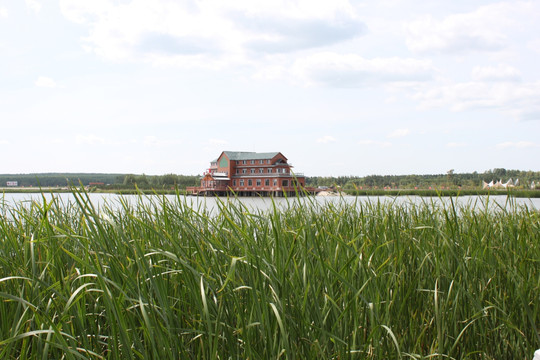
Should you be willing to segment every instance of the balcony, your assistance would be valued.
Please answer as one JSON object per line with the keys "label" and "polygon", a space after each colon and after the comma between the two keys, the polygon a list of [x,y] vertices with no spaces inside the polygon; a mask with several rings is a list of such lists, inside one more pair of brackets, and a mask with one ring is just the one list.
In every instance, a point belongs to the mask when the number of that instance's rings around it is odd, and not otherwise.
{"label": "balcony", "polygon": [[260,173],[256,172],[258,173],[247,173],[233,174],[232,178],[248,178],[246,177],[252,178],[250,177],[257,178],[266,178],[293,177],[304,177],[304,173],[265,173]]}
{"label": "balcony", "polygon": [[271,167],[284,166],[293,167],[293,165],[289,163],[279,163],[269,164],[265,162],[266,163],[261,164],[257,162],[258,163],[250,164],[252,163],[242,164],[237,164],[233,166],[236,168],[245,168],[264,167],[266,168]]}

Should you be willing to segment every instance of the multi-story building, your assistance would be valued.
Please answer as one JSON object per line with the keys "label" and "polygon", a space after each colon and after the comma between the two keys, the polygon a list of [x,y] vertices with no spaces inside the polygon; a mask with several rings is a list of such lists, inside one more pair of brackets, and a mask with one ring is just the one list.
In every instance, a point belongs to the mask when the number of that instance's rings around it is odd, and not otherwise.
{"label": "multi-story building", "polygon": [[210,162],[210,167],[203,175],[200,186],[187,188],[191,193],[197,195],[204,195],[208,194],[221,195],[232,193],[242,196],[263,195],[281,196],[286,195],[291,196],[306,191],[304,174],[292,172],[292,165],[288,163],[287,158],[280,152],[259,153],[253,152],[243,152],[223,151],[218,158]]}

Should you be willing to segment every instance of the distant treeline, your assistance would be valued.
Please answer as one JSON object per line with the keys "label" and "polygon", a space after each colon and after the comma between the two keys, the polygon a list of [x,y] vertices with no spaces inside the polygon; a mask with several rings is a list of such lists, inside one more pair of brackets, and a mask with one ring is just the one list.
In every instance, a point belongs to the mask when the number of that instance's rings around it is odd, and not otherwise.
{"label": "distant treeline", "polygon": [[136,186],[140,189],[157,188],[175,188],[184,189],[189,186],[196,186],[200,185],[200,175],[177,175],[173,174],[159,175],[139,175],[129,174],[124,176],[121,186],[130,188]]}
{"label": "distant treeline", "polygon": [[376,188],[381,189],[385,188],[400,189],[428,189],[429,187],[468,188],[472,189],[482,187],[483,181],[488,183],[492,181],[496,182],[500,180],[505,183],[511,178],[514,182],[519,179],[519,187],[524,187],[529,188],[533,180],[536,184],[540,183],[540,172],[513,170],[507,170],[503,168],[497,168],[481,173],[476,172],[470,173],[455,173],[451,170],[446,174],[424,175],[371,175],[363,177],[351,176],[329,177],[306,177],[306,186],[326,186],[330,187],[334,186],[341,187],[345,189]]}
{"label": "distant treeline", "polygon": [[34,174],[0,174],[0,187],[6,187],[8,182],[17,182],[17,187],[55,187],[78,186],[81,184],[84,186],[94,186],[100,188],[109,188],[113,189],[126,188],[135,188],[136,185],[139,189],[158,188],[171,188],[175,187],[184,188],[187,186],[195,186],[199,184],[200,180],[200,176],[191,176],[170,174],[162,175],[156,175],[114,174],[87,173],[38,173]]}
{"label": "distant treeline", "polygon": [[123,181],[125,175],[123,174],[82,173],[35,173],[33,174],[0,174],[0,187],[6,186],[8,182],[16,181],[19,187],[65,187],[71,185],[78,186],[81,182],[85,187],[92,183],[115,184]]}
{"label": "distant treeline", "polygon": [[[515,170],[509,170],[502,168],[497,168],[481,173],[476,172],[470,173],[455,173],[451,171],[445,174],[425,175],[371,175],[363,177],[353,176],[325,177],[318,176],[306,177],[306,185],[314,187],[324,186],[331,187],[339,187],[352,190],[365,189],[407,189],[451,188],[476,189],[482,186],[482,182],[501,181],[506,182],[511,178],[514,182],[519,179],[519,187],[528,189],[533,181],[540,186],[540,172]],[[104,189],[132,189],[136,187],[140,189],[170,189],[175,188],[184,189],[189,186],[196,186],[200,184],[200,175],[183,175],[169,174],[161,175],[127,174],[75,173],[41,173],[39,174],[0,174],[0,187],[5,187],[8,182],[16,181],[19,187],[65,187],[71,185],[77,185],[92,186]]]}

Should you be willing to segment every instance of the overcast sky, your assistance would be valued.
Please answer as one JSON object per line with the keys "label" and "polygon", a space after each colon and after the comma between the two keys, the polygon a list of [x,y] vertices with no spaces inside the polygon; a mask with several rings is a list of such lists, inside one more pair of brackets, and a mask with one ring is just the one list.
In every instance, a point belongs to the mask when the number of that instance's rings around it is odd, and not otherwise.
{"label": "overcast sky", "polygon": [[201,174],[222,151],[281,151],[299,172],[312,176],[391,174],[441,174],[452,168],[457,172],[483,171],[498,168],[540,171],[540,1],[400,0],[168,0],[0,0],[0,173],[67,172],[100,172],[160,174]]}

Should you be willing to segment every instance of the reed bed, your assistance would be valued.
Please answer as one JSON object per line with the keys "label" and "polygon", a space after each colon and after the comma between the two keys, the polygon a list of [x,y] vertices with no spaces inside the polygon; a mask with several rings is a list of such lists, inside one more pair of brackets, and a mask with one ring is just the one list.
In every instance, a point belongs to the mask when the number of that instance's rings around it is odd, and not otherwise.
{"label": "reed bed", "polygon": [[1,207],[0,232],[0,358],[5,359],[423,359],[529,359],[540,344],[540,215],[536,210],[511,204],[494,208],[485,203],[458,207],[452,200],[443,203],[401,204],[387,202],[351,203],[290,199],[285,207],[274,206],[270,211],[252,211],[238,202],[224,200],[213,214],[204,208],[193,209],[180,195],[173,201],[157,196],[95,208],[84,193],[74,192],[76,202],[65,204],[55,199]]}

